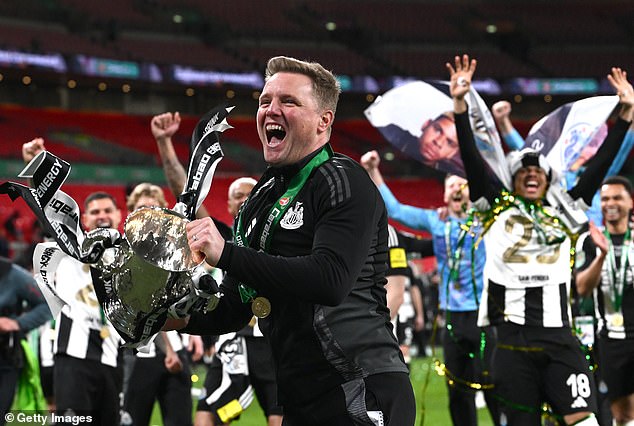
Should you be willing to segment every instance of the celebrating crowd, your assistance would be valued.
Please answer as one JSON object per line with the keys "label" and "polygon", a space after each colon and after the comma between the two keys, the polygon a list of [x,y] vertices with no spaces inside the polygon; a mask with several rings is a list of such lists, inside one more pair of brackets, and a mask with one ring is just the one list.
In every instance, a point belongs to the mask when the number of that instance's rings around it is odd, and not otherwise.
{"label": "celebrating crowd", "polygon": [[[618,97],[618,116],[601,144],[569,180],[537,149],[517,144],[494,166],[483,156],[479,137],[472,127],[469,94],[478,61],[463,55],[446,64],[453,110],[425,124],[421,138],[407,138],[408,148],[427,158],[445,152],[454,159],[420,167],[452,164],[444,183],[444,205],[433,210],[400,203],[380,175],[380,155],[374,150],[355,160],[338,153],[329,143],[341,90],[337,78],[320,64],[280,56],[269,60],[256,114],[256,127],[268,168],[258,180],[243,176],[229,187],[228,209],[235,223],[223,225],[201,208],[185,227],[187,248],[202,265],[203,275],[213,278],[221,294],[213,303],[169,310],[162,329],[148,345],[126,345],[103,306],[94,265],[67,256],[57,266],[55,287],[66,305],[53,319],[33,278],[7,260],[0,261],[0,401],[3,415],[9,410],[26,354],[19,344],[29,330],[42,325],[40,358],[52,360],[52,370],[42,367],[42,382],[50,410],[62,416],[89,415],[95,425],[149,425],[153,404],[158,401],[164,425],[223,425],[235,421],[257,395],[269,426],[354,425],[411,426],[416,420],[416,404],[408,367],[413,333],[423,327],[423,312],[437,307],[423,305],[408,260],[416,256],[435,256],[439,277],[436,324],[441,328],[443,362],[437,363],[447,381],[450,418],[454,425],[477,425],[476,391],[481,390],[494,425],[634,425],[634,285],[630,259],[634,256],[630,220],[633,205],[630,180],[617,174],[628,154],[623,148],[633,136],[634,91],[625,71],[615,67],[607,77]],[[172,140],[180,125],[180,114],[167,112],[153,117],[150,124],[171,190],[179,197],[188,175],[176,156]],[[113,196],[98,191],[85,199],[80,220],[87,231],[118,227],[123,215]],[[145,182],[132,189],[127,200],[128,214],[142,208],[167,207],[161,187]],[[576,321],[579,299],[593,301],[592,342],[582,341]],[[191,397],[190,363],[209,360],[203,394],[194,408]],[[513,133],[508,103],[492,108],[503,136]],[[46,149],[41,138],[23,144],[23,159],[28,163]],[[402,236],[387,220],[430,233],[431,240]],[[584,212],[598,193],[598,217],[588,222]]]}

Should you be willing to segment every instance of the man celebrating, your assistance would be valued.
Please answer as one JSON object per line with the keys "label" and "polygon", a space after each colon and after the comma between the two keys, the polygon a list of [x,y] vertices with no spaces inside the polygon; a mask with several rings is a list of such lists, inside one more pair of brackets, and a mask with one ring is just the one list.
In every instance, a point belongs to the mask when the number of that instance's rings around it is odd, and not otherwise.
{"label": "man celebrating", "polygon": [[[361,163],[377,186],[386,204],[389,217],[413,229],[425,230],[431,234],[441,282],[439,288],[439,307],[445,323],[442,339],[449,398],[449,407],[453,425],[477,425],[477,413],[473,389],[461,385],[483,381],[488,370],[489,345],[493,342],[489,337],[484,353],[480,353],[482,341],[481,331],[477,328],[477,311],[482,292],[482,275],[485,259],[485,251],[482,243],[473,253],[471,247],[479,235],[465,229],[468,215],[467,210],[470,205],[468,181],[456,175],[447,175],[444,184],[444,197],[447,218],[442,218],[438,211],[401,204],[387,186],[379,169],[380,157],[375,150],[362,155]],[[497,425],[496,401],[486,392],[487,404],[492,417]]]}
{"label": "man celebrating", "polygon": [[[119,396],[122,384],[122,373],[118,357],[121,338],[106,317],[98,303],[89,268],[74,258],[67,256],[60,263],[56,272],[57,289],[61,298],[69,303],[63,309],[56,321],[56,336],[54,362],[54,392],[58,414],[65,415],[72,413],[81,414],[90,413],[101,424],[114,424],[119,422]],[[96,192],[89,195],[84,202],[85,211],[82,215],[82,222],[88,231],[100,228],[118,228],[121,218],[121,214],[114,197],[106,192]]]}
{"label": "man celebrating", "polygon": [[[541,403],[548,402],[565,423],[587,426],[599,424],[593,414],[597,409],[594,380],[579,345],[571,330],[569,297],[571,276],[570,265],[570,237],[562,221],[554,216],[554,211],[544,207],[542,203],[553,175],[546,158],[537,151],[526,149],[514,154],[509,160],[510,173],[513,178],[511,192],[487,181],[485,163],[477,149],[468,119],[468,107],[465,100],[477,62],[465,55],[455,57],[454,64],[446,63],[451,76],[450,89],[453,99],[460,150],[470,184],[471,198],[483,215],[485,232],[486,263],[484,269],[484,293],[479,310],[479,326],[496,326],[498,343],[493,361],[496,394],[501,401],[500,422],[515,425],[540,425]],[[622,106],[619,118],[594,158],[580,178],[576,186],[568,191],[568,196],[578,204],[589,206],[593,195],[616,153],[628,127],[634,99],[631,86],[621,68],[613,68],[608,80],[619,94]]]}
{"label": "man celebrating", "polygon": [[[253,389],[267,419],[268,426],[278,426],[282,424],[281,408],[277,404],[277,388],[269,342],[264,339],[256,318],[240,331],[212,338],[216,343],[210,342],[210,346],[214,349],[214,356],[206,376],[204,385],[205,397],[199,400],[194,420],[195,426],[212,426],[230,423],[232,419],[237,418],[251,404]],[[183,166],[178,159],[171,139],[179,129],[181,120],[179,113],[166,112],[153,117],[151,121],[151,130],[156,142],[169,186],[176,196],[185,185],[187,177]],[[257,181],[249,177],[240,177],[231,183],[228,190],[227,207],[230,217],[235,218],[238,214],[239,210],[250,194]],[[219,221],[212,219],[225,239],[232,240],[233,236],[231,228]],[[196,215],[201,218],[208,216],[206,209],[202,205]],[[236,360],[246,356],[246,363],[241,363]],[[215,345],[222,349],[217,352]],[[229,386],[227,376],[231,382]]]}
{"label": "man celebrating", "polygon": [[380,195],[362,167],[347,157],[333,153],[328,143],[340,90],[336,78],[320,65],[285,57],[271,58],[267,66],[266,82],[259,99],[257,126],[266,162],[270,165],[243,206],[235,226],[235,244],[226,243],[208,217],[187,224],[187,234],[192,251],[204,252],[206,262],[228,272],[223,282],[224,294],[217,309],[205,315],[201,313],[168,323],[166,327],[183,327],[189,333],[218,334],[243,327],[254,313],[265,318],[261,325],[264,333],[270,340],[277,372],[279,402],[284,407],[284,425],[414,425],[415,403],[407,369],[392,331],[384,288],[387,253],[387,214]]}
{"label": "man celebrating", "polygon": [[620,176],[614,176],[604,180],[600,190],[601,209],[605,222],[605,229],[600,229],[590,222],[590,238],[584,240],[583,249],[578,258],[581,264],[576,277],[577,290],[582,297],[594,293],[595,308],[598,321],[598,333],[597,346],[599,358],[599,373],[607,385],[611,411],[617,425],[634,425],[634,336],[634,294],[632,264],[634,249],[629,221],[633,205],[631,194],[632,186],[627,178]]}

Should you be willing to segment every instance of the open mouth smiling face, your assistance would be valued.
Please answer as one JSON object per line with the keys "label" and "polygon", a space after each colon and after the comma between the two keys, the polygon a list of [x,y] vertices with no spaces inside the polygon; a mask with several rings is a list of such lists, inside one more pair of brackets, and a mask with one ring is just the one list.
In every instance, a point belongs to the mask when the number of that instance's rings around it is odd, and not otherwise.
{"label": "open mouth smiling face", "polygon": [[631,196],[626,188],[619,184],[604,184],[601,188],[600,196],[601,204],[601,208],[605,221],[612,223],[623,221],[627,221],[633,204]]}
{"label": "open mouth smiling face", "polygon": [[621,211],[618,207],[614,206],[604,208],[604,213],[605,219],[609,221],[619,219],[621,216]]}
{"label": "open mouth smiling face", "polygon": [[462,202],[464,198],[463,195],[462,191],[457,191],[459,192],[454,193],[452,197],[451,196],[452,201],[457,202]]}
{"label": "open mouth smiling face", "polygon": [[270,123],[265,126],[267,145],[270,147],[275,147],[281,144],[286,136],[286,130],[282,126],[278,124]]}
{"label": "open mouth smiling face", "polygon": [[532,179],[527,179],[524,184],[527,189],[531,191],[535,191],[539,188],[539,184],[536,180]]}
{"label": "open mouth smiling face", "polygon": [[518,195],[530,200],[536,200],[544,196],[547,185],[547,181],[545,173],[541,168],[534,166],[520,168],[514,177],[515,189]]}
{"label": "open mouth smiling face", "polygon": [[280,167],[295,164],[328,142],[330,126],[334,117],[334,112],[324,108],[320,105],[314,92],[311,78],[302,74],[290,72],[278,72],[270,77],[264,87],[259,99],[259,106],[256,117],[258,134],[263,147],[264,160],[271,166]]}
{"label": "open mouth smiling face", "polygon": [[448,207],[449,211],[459,215],[465,211],[469,202],[469,188],[466,180],[456,175],[447,177],[445,184],[444,200]]}
{"label": "open mouth smiling face", "polygon": [[452,193],[449,199],[449,204],[448,206],[451,211],[457,214],[463,213],[467,210],[469,201],[468,198],[468,189],[461,187],[457,192]]}

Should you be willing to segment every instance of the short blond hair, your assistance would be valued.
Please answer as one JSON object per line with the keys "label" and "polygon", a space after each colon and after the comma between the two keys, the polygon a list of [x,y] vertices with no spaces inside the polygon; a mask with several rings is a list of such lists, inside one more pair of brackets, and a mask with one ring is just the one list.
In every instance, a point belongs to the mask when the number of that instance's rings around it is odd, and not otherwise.
{"label": "short blond hair", "polygon": [[167,202],[164,195],[162,188],[156,185],[148,183],[141,183],[134,187],[134,188],[128,196],[126,202],[126,206],[129,212],[133,211],[134,207],[138,201],[142,196],[150,197],[155,199],[160,207],[167,207]]}
{"label": "short blond hair", "polygon": [[268,61],[265,73],[265,81],[268,81],[275,73],[282,72],[295,73],[305,75],[311,79],[314,94],[320,108],[324,110],[330,110],[335,114],[341,89],[339,82],[331,71],[327,70],[320,64],[316,62],[308,62],[285,56],[278,56],[272,58]]}

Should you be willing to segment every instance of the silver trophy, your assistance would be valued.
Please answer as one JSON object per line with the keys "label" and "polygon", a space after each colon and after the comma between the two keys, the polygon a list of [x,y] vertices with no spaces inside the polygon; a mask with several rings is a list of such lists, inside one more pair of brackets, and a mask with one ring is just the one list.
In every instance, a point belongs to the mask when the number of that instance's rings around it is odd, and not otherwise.
{"label": "silver trophy", "polygon": [[[177,309],[180,302],[180,311],[168,312],[174,316],[185,315],[195,307],[204,310],[213,308],[218,295],[216,287],[207,285],[200,278],[204,276],[203,257],[196,261],[188,246],[185,227],[188,220],[176,211],[154,207],[142,207],[129,215],[125,222],[123,235],[119,239],[115,230],[98,229],[87,234],[82,246],[84,252],[101,243],[105,246],[115,245],[104,250],[98,261],[92,265],[96,289],[101,288],[99,299],[105,314],[126,341],[143,342],[153,335],[164,322],[168,308]],[[117,241],[114,245],[107,242]]]}
{"label": "silver trophy", "polygon": [[148,342],[163,326],[167,317],[183,317],[194,311],[204,311],[214,309],[221,295],[215,280],[204,270],[202,254],[191,254],[186,235],[186,223],[192,220],[209,192],[215,168],[224,155],[220,145],[220,134],[231,127],[225,119],[233,108],[222,105],[211,110],[200,119],[192,135],[187,182],[173,210],[158,208],[142,208],[130,214],[125,221],[123,236],[115,229],[97,229],[85,234],[79,221],[80,213],[77,203],[60,189],[71,170],[71,165],[48,151],[40,152],[18,176],[32,179],[32,188],[13,182],[0,183],[0,194],[6,194],[12,199],[23,198],[46,231],[55,238],[55,243],[39,243],[34,256],[34,275],[55,316],[65,303],[56,288],[58,284],[53,278],[58,264],[64,256],[70,256],[91,266],[91,273],[97,298],[106,316],[125,341],[128,346],[139,346]]}
{"label": "silver trophy", "polygon": [[215,168],[223,156],[219,141],[219,134],[230,127],[226,121],[226,116],[233,109],[222,106],[213,109],[201,118],[192,135],[192,146],[186,185],[173,210],[154,207],[144,207],[133,212],[126,219],[122,237],[115,230],[96,230],[87,234],[82,246],[82,253],[98,252],[95,247],[103,246],[103,253],[91,269],[97,296],[106,316],[129,345],[137,346],[146,342],[161,329],[167,317],[182,317],[194,311],[205,311],[214,309],[221,295],[216,283],[205,270],[203,265],[204,255],[190,252],[185,225],[192,219],[208,193]]}

